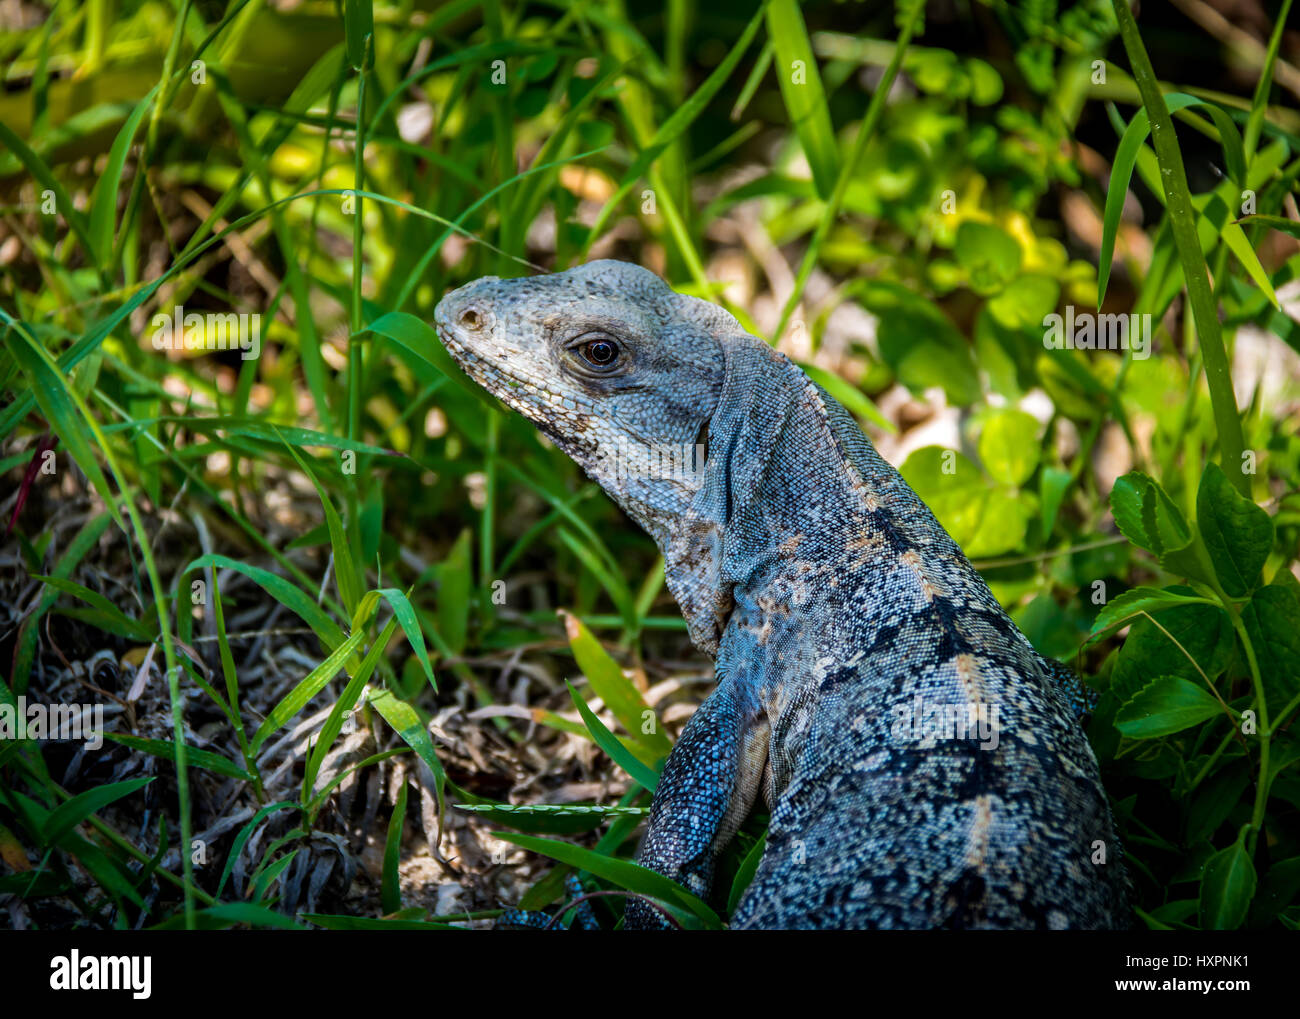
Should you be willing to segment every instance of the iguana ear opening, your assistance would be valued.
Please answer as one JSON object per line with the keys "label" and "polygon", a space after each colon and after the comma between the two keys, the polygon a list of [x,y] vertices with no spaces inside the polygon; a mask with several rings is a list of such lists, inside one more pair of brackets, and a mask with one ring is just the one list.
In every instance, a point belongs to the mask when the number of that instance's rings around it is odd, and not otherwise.
{"label": "iguana ear opening", "polygon": [[702,421],[696,436],[695,445],[701,453],[697,467],[702,468],[707,464],[709,456],[709,432],[710,418],[705,418]]}

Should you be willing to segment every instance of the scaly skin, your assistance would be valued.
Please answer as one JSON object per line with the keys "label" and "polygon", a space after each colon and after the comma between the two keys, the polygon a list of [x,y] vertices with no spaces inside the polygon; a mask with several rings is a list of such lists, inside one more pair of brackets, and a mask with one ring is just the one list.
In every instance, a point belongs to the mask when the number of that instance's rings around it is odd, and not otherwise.
{"label": "scaly skin", "polygon": [[[652,273],[628,263],[601,261],[549,276],[516,280],[481,279],[446,296],[435,313],[440,338],[469,376],[543,430],[652,535],[665,554],[667,579],[697,646],[716,659],[717,688],[690,720],[664,767],[639,861],[706,896],[718,855],[762,792],[772,813],[768,841],[756,875],[731,920],[736,928],[1106,928],[1127,926],[1126,879],[1096,761],[1056,676],[998,605],[985,583],[920,499],[877,453],[847,413],[788,359],[743,331],[733,317],[707,302],[675,293]],[[708,442],[703,470],[664,478],[650,451]],[[918,725],[928,712],[951,711],[986,724],[983,730]],[[659,926],[655,913],[633,901],[626,926]]]}

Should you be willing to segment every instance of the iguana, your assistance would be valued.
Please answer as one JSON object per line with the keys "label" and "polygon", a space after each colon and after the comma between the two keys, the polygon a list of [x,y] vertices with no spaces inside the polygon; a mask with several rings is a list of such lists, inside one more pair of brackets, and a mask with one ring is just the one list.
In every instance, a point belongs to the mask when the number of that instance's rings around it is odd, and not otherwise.
{"label": "iguana", "polygon": [[[771,812],[768,839],[755,876],[731,917],[732,928],[1114,928],[1128,925],[1126,878],[1096,761],[1049,663],[1039,656],[932,513],[868,441],[850,415],[786,356],[748,334],[723,308],[674,291],[649,270],[621,261],[596,261],[564,272],[524,279],[482,278],[447,295],[436,308],[437,334],[469,377],[534,423],[654,538],[664,554],[666,579],[697,647],[715,659],[717,687],[690,719],[664,766],[637,860],[705,897],[718,855],[762,793]],[[699,470],[663,470],[664,450],[698,447],[705,453]],[[645,903],[629,902],[625,927],[654,927],[663,921]]]}

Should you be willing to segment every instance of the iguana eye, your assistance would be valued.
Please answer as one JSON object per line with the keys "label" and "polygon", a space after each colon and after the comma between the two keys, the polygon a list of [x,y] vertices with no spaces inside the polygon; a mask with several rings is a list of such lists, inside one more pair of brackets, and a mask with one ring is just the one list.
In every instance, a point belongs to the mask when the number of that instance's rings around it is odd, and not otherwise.
{"label": "iguana eye", "polygon": [[602,334],[590,334],[581,339],[574,345],[581,356],[592,367],[603,370],[608,369],[617,361],[620,351],[618,343],[610,337]]}

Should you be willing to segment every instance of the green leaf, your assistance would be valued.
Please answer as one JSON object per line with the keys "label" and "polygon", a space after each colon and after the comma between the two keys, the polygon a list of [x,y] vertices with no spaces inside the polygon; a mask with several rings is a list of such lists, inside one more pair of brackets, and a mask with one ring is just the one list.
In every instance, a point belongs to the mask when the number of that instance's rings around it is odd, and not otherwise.
{"label": "green leaf", "polygon": [[1047,538],[1052,533],[1062,500],[1074,477],[1067,469],[1051,466],[1045,466],[1040,475],[1040,488],[1039,495],[1041,506],[1041,519],[1043,535]]}
{"label": "green leaf", "polygon": [[917,393],[932,386],[941,386],[953,404],[967,406],[980,397],[980,386],[970,347],[948,318],[933,303],[899,284],[871,280],[852,290],[865,308],[878,318],[877,340],[882,358],[894,372],[900,382]]}
{"label": "green leaf", "polygon": [[[1112,687],[1121,702],[1146,684],[1153,675],[1173,675],[1203,683],[1202,674],[1212,680],[1227,668],[1235,655],[1235,634],[1232,622],[1223,608],[1215,604],[1185,604],[1163,608],[1157,617],[1136,619],[1120,652],[1112,678]],[[1166,590],[1193,597],[1197,594],[1191,587],[1175,586]]]}
{"label": "green leaf", "polygon": [[[566,611],[560,610],[560,616],[564,624],[571,651],[596,695],[605,703],[624,728],[633,743],[633,752],[645,765],[652,765],[671,750],[671,743],[663,733],[654,714],[635,685],[579,619]],[[652,731],[643,731],[648,722]]]}
{"label": "green leaf", "polygon": [[261,822],[270,814],[286,809],[297,809],[297,804],[287,801],[281,801],[268,804],[260,808],[248,822],[243,825],[236,837],[227,855],[222,874],[217,887],[217,896],[221,895],[248,840]]}
{"label": "green leaf", "polygon": [[[222,930],[241,925],[253,928],[262,927],[277,929],[302,930],[310,929],[295,920],[264,905],[250,902],[218,903],[220,904],[195,911],[195,930]],[[147,930],[175,930],[185,928],[185,918],[183,914],[179,914],[151,927]]]}
{"label": "green leaf", "polygon": [[1012,493],[1004,489],[993,489],[988,491],[982,506],[978,525],[965,550],[970,557],[979,558],[1001,555],[1024,548],[1028,524],[1038,512],[1035,496],[1029,492]]}
{"label": "green leaf", "polygon": [[[624,813],[621,809],[594,805],[563,804],[517,805],[491,800],[474,794],[449,781],[447,785],[457,802],[453,804],[455,809],[473,813],[493,822],[530,834],[575,834],[590,831],[602,825],[610,816]],[[647,812],[649,808],[634,808],[637,812],[629,817],[633,824]]]}
{"label": "green leaf", "polygon": [[436,568],[435,574],[438,582],[436,609],[438,631],[453,654],[459,655],[464,652],[468,637],[471,586],[471,534],[467,528],[462,530],[446,557]]}
{"label": "green leaf", "polygon": [[[11,128],[0,119],[0,142],[14,154],[43,189],[54,193],[57,212],[75,233],[89,255],[93,257],[95,247],[91,240],[89,228],[86,218],[76,207],[66,191],[52,173],[49,167]],[[0,429],[0,434],[7,434],[7,429]]]}
{"label": "green leaf", "polygon": [[692,925],[692,919],[711,929],[722,929],[721,921],[709,906],[675,881],[629,861],[607,856],[560,841],[519,834],[500,832],[496,837],[588,872],[626,890],[650,897],[668,907],[678,919]]}
{"label": "green leaf", "polygon": [[1211,604],[1207,599],[1184,595],[1172,590],[1147,587],[1138,587],[1124,592],[1103,606],[1094,623],[1088,641],[1096,640],[1111,630],[1126,624],[1136,617],[1157,612],[1170,607],[1192,603]]}
{"label": "green leaf", "polygon": [[1199,914],[1202,928],[1213,930],[1234,930],[1240,927],[1247,916],[1257,885],[1255,868],[1244,844],[1244,832],[1233,845],[1214,854],[1205,864],[1200,887]]}
{"label": "green leaf", "polygon": [[[200,768],[216,774],[249,782],[254,780],[251,774],[221,754],[186,746],[187,766]],[[175,745],[172,741],[151,739],[116,733],[104,733],[104,738],[132,749],[171,761],[175,760]]]}
{"label": "green leaf", "polygon": [[691,94],[660,126],[648,144],[641,151],[620,180],[618,187],[599,212],[583,243],[581,254],[584,258],[596,240],[602,236],[609,219],[629,192],[644,178],[652,165],[659,157],[705,110],[715,95],[728,80],[753,40],[762,21],[764,11],[760,8],[754,15],[726,56],[700,85]]}
{"label": "green leaf", "polygon": [[402,833],[406,817],[408,790],[408,783],[403,780],[399,790],[397,800],[389,822],[383,860],[381,897],[382,907],[385,914],[395,913],[402,908],[402,901],[398,866],[400,859]]}
{"label": "green leaf", "polygon": [[[371,0],[344,0],[344,21],[348,58],[353,68],[359,71],[368,65],[367,54],[367,37],[373,37],[374,29],[373,6]],[[373,53],[373,40],[370,44]]]}
{"label": "green leaf", "polygon": [[247,577],[259,585],[278,602],[295,613],[316,633],[325,648],[334,649],[345,639],[342,630],[316,603],[312,598],[288,580],[261,568],[249,565],[222,555],[208,554],[196,559],[186,566],[182,575],[201,569],[212,567],[230,569]]}
{"label": "green leaf", "polygon": [[[1102,306],[1107,287],[1117,234],[1126,195],[1139,152],[1151,129],[1147,109],[1139,109],[1125,131],[1118,147],[1112,168],[1103,216],[1103,234],[1098,271],[1098,309]],[[1167,93],[1164,98],[1169,114],[1191,106],[1205,107],[1219,130],[1231,178],[1241,186],[1246,185],[1246,174],[1240,134],[1225,111],[1211,103],[1183,93]]]}
{"label": "green leaf", "polygon": [[27,379],[29,389],[49,424],[87,477],[119,526],[124,527],[115,496],[110,489],[93,450],[90,432],[83,417],[89,418],[89,408],[71,392],[67,378],[58,371],[51,356],[28,331],[0,308],[0,320],[12,328],[3,329],[5,345]]}
{"label": "green leaf", "polygon": [[267,738],[293,717],[343,669],[345,663],[360,647],[366,636],[365,627],[358,627],[346,640],[278,702],[259,727],[250,744],[250,752],[255,756]]}
{"label": "green leaf", "polygon": [[489,410],[499,411],[502,407],[463,372],[459,366],[442,345],[435,330],[419,318],[405,312],[389,312],[368,325],[368,331],[388,338],[399,347],[447,378]]}
{"label": "green leaf", "polygon": [[463,931],[469,928],[452,924],[426,920],[404,919],[392,919],[328,914],[300,913],[299,918],[329,930],[392,930],[411,931],[418,930]]}
{"label": "green leaf", "polygon": [[155,85],[137,105],[121,128],[111,148],[106,166],[96,182],[90,201],[89,234],[94,256],[100,266],[106,268],[111,261],[115,231],[117,198],[129,150],[143,117],[151,108],[159,87]]}
{"label": "green leaf", "polygon": [[32,579],[38,580],[59,592],[77,597],[97,609],[109,618],[116,621],[119,628],[117,632],[123,632],[140,641],[152,641],[155,635],[144,622],[127,617],[117,605],[102,595],[80,584],[63,578],[33,574]]}
{"label": "green leaf", "polygon": [[98,786],[76,795],[53,810],[43,822],[41,834],[46,844],[57,844],[61,838],[92,814],[110,804],[133,793],[153,781],[152,776]]}
{"label": "green leaf", "polygon": [[839,152],[831,120],[829,107],[798,0],[769,0],[766,7],[769,35],[775,54],[775,71],[787,112],[811,169],[815,186],[820,197],[828,199],[834,190],[839,171]]}
{"label": "green leaf", "polygon": [[742,861],[736,872],[728,897],[727,911],[729,915],[734,913],[745,891],[751,883],[755,875],[766,846],[766,830],[762,837],[758,839]]}
{"label": "green leaf", "polygon": [[1280,231],[1300,240],[1300,223],[1283,217],[1270,215],[1249,215],[1236,221],[1239,225],[1259,224]]}
{"label": "green leaf", "polygon": [[446,778],[445,771],[439,760],[426,724],[414,708],[387,690],[378,690],[370,693],[369,702],[407,745],[411,747],[430,770],[434,779],[439,820],[443,809]]}
{"label": "green leaf", "polygon": [[372,644],[323,724],[304,770],[303,783],[303,800],[310,807],[310,794],[316,793],[315,784],[320,768],[342,729],[345,716],[352,711],[375,668],[397,626],[397,622],[394,618],[388,622],[378,637]]}
{"label": "green leaf", "polygon": [[657,787],[659,775],[651,768],[644,764],[616,738],[592,711],[570,683],[565,682],[573,701],[594,741],[605,751],[607,755],[641,786],[653,793]]}
{"label": "green leaf", "polygon": [[342,521],[329,496],[306,461],[287,441],[285,445],[294,459],[315,487],[322,505],[329,532],[333,557],[334,574],[339,595],[345,610],[350,616],[354,614],[361,599],[364,586],[363,577],[352,551],[352,547]]}
{"label": "green leaf", "polygon": [[1030,329],[1041,330],[1045,318],[1055,310],[1060,296],[1060,284],[1052,277],[1039,274],[1025,274],[1018,277],[988,301],[988,311],[998,323],[1009,329],[1018,330]]}
{"label": "green leaf", "polygon": [[1221,713],[1222,708],[1218,701],[1192,682],[1179,677],[1166,675],[1154,678],[1120,707],[1116,715],[1116,728],[1126,736],[1136,739],[1150,739],[1168,735],[1198,724]]}
{"label": "green leaf", "polygon": [[[1022,252],[1019,242],[1005,231],[994,225],[966,219],[958,226],[954,251],[957,261],[967,272],[971,289],[982,295],[994,294],[1006,287],[1018,274],[1021,266]],[[1041,315],[1036,321],[1041,323]]]}
{"label": "green leaf", "polygon": [[[1126,2],[1111,3],[1144,109],[1151,122],[1153,146],[1158,160],[1160,182],[1196,328],[1217,431],[1218,445],[1223,462],[1239,466],[1245,446],[1241,420],[1236,404],[1227,352],[1224,345],[1217,301],[1209,283],[1208,270],[1198,235],[1197,214],[1190,195],[1182,154],[1166,102],[1134,16]],[[1243,495],[1249,494],[1248,478],[1238,473],[1233,482]],[[1174,105],[1190,105],[1179,97],[1170,97]],[[1228,128],[1222,132],[1226,144]]]}
{"label": "green leaf", "polygon": [[897,434],[897,426],[891,420],[881,413],[872,401],[858,388],[839,376],[808,362],[798,361],[799,367],[816,383],[832,397],[852,413],[871,422],[889,434]]}
{"label": "green leaf", "polygon": [[981,524],[988,488],[978,468],[966,457],[956,451],[930,445],[910,453],[900,469],[902,476],[932,511],[958,544],[966,548]]}
{"label": "green leaf", "polygon": [[1250,600],[1242,609],[1241,618],[1253,647],[1265,689],[1270,695],[1277,694],[1279,700],[1289,700],[1300,693],[1300,603],[1292,586],[1275,583],[1255,590]]}
{"label": "green leaf", "polygon": [[1227,594],[1238,597],[1248,594],[1258,582],[1260,572],[1272,545],[1273,525],[1266,512],[1234,489],[1221,469],[1212,463],[1207,465],[1201,479],[1197,496],[1197,523],[1220,583]]}
{"label": "green leaf", "polygon": [[1180,575],[1203,581],[1210,580],[1210,567],[1204,556],[1203,549],[1179,508],[1155,480],[1140,472],[1132,471],[1117,480],[1109,497],[1112,513],[1121,532],[1134,543],[1153,552],[1166,568]]}
{"label": "green leaf", "polygon": [[384,588],[375,592],[389,603],[397,621],[401,626],[419,662],[432,689],[436,692],[438,688],[431,666],[419,621],[406,593],[394,588]]}
{"label": "green leaf", "polygon": [[1018,488],[1027,481],[1037,468],[1041,449],[1038,421],[1029,413],[1014,409],[997,411],[986,420],[978,442],[979,456],[989,474],[999,483]]}

